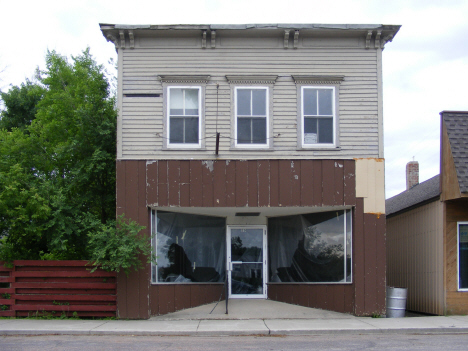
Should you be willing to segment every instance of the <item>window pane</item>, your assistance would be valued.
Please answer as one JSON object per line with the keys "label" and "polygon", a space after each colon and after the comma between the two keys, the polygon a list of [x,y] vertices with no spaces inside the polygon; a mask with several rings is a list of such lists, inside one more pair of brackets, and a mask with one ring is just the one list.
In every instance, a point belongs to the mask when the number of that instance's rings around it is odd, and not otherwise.
{"label": "window pane", "polygon": [[319,115],[323,116],[326,115],[331,116],[333,111],[332,106],[332,98],[333,90],[329,89],[321,89],[318,91],[319,105]]}
{"label": "window pane", "polygon": [[304,118],[304,144],[315,144],[318,142],[317,131],[317,118]]}
{"label": "window pane", "polygon": [[333,143],[333,119],[331,118],[319,118],[318,121],[319,138],[318,142],[321,143]]}
{"label": "window pane", "polygon": [[183,143],[184,122],[184,118],[170,118],[170,129],[169,133],[170,133],[169,137],[170,143]]}
{"label": "window pane", "polygon": [[252,110],[253,108],[252,114],[256,116],[266,116],[266,90],[264,89],[254,89],[256,90],[252,90],[252,99],[253,101],[252,106]]}
{"label": "window pane", "polygon": [[231,229],[231,261],[252,262],[257,262],[261,263],[263,260],[263,229]]}
{"label": "window pane", "polygon": [[268,222],[269,238],[269,273],[271,282],[346,282],[344,249],[345,241],[344,224],[345,218],[344,211],[334,211],[332,212],[316,213],[284,217],[270,218]]}
{"label": "window pane", "polygon": [[317,114],[317,89],[304,89],[303,92],[304,96],[303,97],[303,101],[304,115],[309,115],[316,116]]}
{"label": "window pane", "polygon": [[185,143],[194,143],[198,144],[198,137],[199,133],[198,129],[199,127],[198,122],[198,118],[185,118]]}
{"label": "window pane", "polygon": [[246,116],[250,116],[251,114],[251,90],[249,89],[238,89],[237,92],[237,114],[239,115]]}
{"label": "window pane", "polygon": [[153,266],[157,271],[157,282],[224,282],[225,266],[225,218],[157,211],[157,236],[156,245],[157,265]]}
{"label": "window pane", "polygon": [[262,270],[263,266],[262,263],[245,263],[239,264],[233,263],[232,268],[231,276],[232,280],[232,286],[231,288],[232,294],[238,295],[241,294],[263,294],[263,274]]}
{"label": "window pane", "polygon": [[253,137],[252,143],[257,144],[265,144],[266,142],[266,118],[253,118],[252,121],[252,139]]}
{"label": "window pane", "polygon": [[173,88],[174,89],[170,89],[170,115],[183,115],[183,89]]}
{"label": "window pane", "polygon": [[459,289],[468,289],[468,224],[459,224],[459,283]]}
{"label": "window pane", "polygon": [[198,96],[199,90],[197,89],[184,89],[185,91],[185,115],[198,115]]}
{"label": "window pane", "polygon": [[237,121],[237,143],[240,144],[247,144],[251,143],[251,118],[238,118]]}
{"label": "window pane", "polygon": [[304,129],[305,133],[317,133],[317,118],[305,118],[304,121]]}

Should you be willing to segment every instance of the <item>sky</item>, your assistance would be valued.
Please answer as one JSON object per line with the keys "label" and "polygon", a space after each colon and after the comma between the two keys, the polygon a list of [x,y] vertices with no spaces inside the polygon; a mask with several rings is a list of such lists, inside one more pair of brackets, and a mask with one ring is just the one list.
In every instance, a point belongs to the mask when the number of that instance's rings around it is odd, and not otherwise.
{"label": "sky", "polygon": [[78,1],[58,0],[24,1],[0,0],[0,31],[3,35],[0,51],[0,89],[4,91],[34,77],[36,67],[44,67],[44,58],[48,50],[54,50],[63,56],[78,55],[88,46],[97,62],[112,67],[108,62],[117,57],[114,45],[106,41],[99,29],[99,23],[124,24],[182,24],[301,23],[376,24],[403,25],[393,41],[386,44],[383,54],[384,133],[386,168],[386,198],[392,197],[406,189],[405,171],[406,163],[413,160],[420,162],[420,183],[439,173],[440,112],[444,110],[461,111],[468,110],[466,82],[468,75],[468,46],[466,42],[468,34],[468,0],[326,0],[298,0],[294,1],[262,0],[190,0],[154,1],[134,0],[130,1],[82,0]]}

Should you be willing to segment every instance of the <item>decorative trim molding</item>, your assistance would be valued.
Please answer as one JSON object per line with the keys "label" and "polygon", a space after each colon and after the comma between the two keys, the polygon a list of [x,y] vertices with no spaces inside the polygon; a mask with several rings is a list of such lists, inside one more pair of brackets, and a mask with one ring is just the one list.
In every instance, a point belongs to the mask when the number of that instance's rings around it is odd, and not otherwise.
{"label": "decorative trim molding", "polygon": [[284,48],[287,49],[288,49],[289,45],[289,36],[290,30],[285,30],[284,33]]}
{"label": "decorative trim molding", "polygon": [[160,75],[159,78],[162,82],[167,83],[205,83],[210,79],[210,75]]}
{"label": "decorative trim molding", "polygon": [[206,49],[206,38],[207,32],[205,29],[202,33],[202,48],[205,49]]}
{"label": "decorative trim molding", "polygon": [[380,39],[382,32],[381,30],[378,30],[375,39],[375,49],[381,48],[380,47]]}
{"label": "decorative trim molding", "polygon": [[216,46],[216,32],[217,31],[213,30],[211,32],[211,47],[213,50]]}
{"label": "decorative trim molding", "polygon": [[120,47],[123,49],[125,49],[126,44],[125,41],[125,34],[124,30],[120,30],[119,32],[120,38]]}
{"label": "decorative trim molding", "polygon": [[107,33],[106,37],[107,41],[112,42],[114,44],[116,49],[119,49],[119,42],[117,38],[113,35],[111,33]]}
{"label": "decorative trim molding", "polygon": [[368,49],[370,48],[370,40],[372,36],[372,30],[369,30],[367,34],[366,41],[366,43],[365,48]]}
{"label": "decorative trim molding", "polygon": [[338,75],[331,76],[317,75],[294,75],[292,76],[296,84],[314,84],[312,85],[319,84],[341,84],[342,81],[344,81],[344,76]]}
{"label": "decorative trim molding", "polygon": [[135,45],[134,44],[134,37],[133,30],[128,30],[128,33],[130,41],[130,49],[134,49]]}
{"label": "decorative trim molding", "polygon": [[388,35],[382,39],[381,43],[380,48],[383,50],[386,43],[391,42],[393,40],[394,36],[393,34],[390,34]]}
{"label": "decorative trim molding", "polygon": [[296,49],[298,48],[298,43],[299,35],[300,31],[298,30],[296,30],[294,34],[294,42],[293,46],[295,50]]}
{"label": "decorative trim molding", "polygon": [[230,84],[273,84],[275,83],[278,76],[276,75],[227,75],[226,78]]}

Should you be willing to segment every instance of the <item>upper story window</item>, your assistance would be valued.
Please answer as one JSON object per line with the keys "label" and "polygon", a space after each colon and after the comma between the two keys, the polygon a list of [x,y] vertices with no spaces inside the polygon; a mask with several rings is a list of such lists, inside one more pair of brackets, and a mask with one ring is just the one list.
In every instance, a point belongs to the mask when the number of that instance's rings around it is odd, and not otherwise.
{"label": "upper story window", "polygon": [[227,75],[226,78],[231,86],[231,101],[232,105],[231,114],[231,123],[234,127],[231,131],[231,148],[256,149],[268,149],[273,147],[272,127],[272,94],[274,85],[278,76],[274,75]]}
{"label": "upper story window", "polygon": [[237,87],[235,90],[236,139],[236,146],[240,147],[245,146],[251,147],[259,146],[263,147],[267,146],[267,137],[269,133],[268,108],[268,87]]}
{"label": "upper story window", "polygon": [[201,111],[201,87],[193,86],[180,87],[176,86],[170,86],[168,90],[168,146],[185,147],[200,147]]}
{"label": "upper story window", "polygon": [[303,86],[301,91],[302,101],[302,116],[301,120],[302,124],[302,145],[306,147],[309,146],[335,146],[335,103],[334,99],[335,93],[335,87],[329,87]]}
{"label": "upper story window", "polygon": [[298,118],[297,122],[298,138],[297,140],[298,148],[334,148],[339,146],[339,126],[338,105],[339,87],[345,76],[299,75],[294,75],[293,78],[297,86],[298,104]]}
{"label": "upper story window", "polygon": [[160,75],[159,78],[161,80],[163,89],[163,110],[165,114],[163,126],[163,149],[200,149],[206,147],[204,142],[205,136],[204,123],[205,105],[204,98],[206,85],[211,76],[203,75]]}

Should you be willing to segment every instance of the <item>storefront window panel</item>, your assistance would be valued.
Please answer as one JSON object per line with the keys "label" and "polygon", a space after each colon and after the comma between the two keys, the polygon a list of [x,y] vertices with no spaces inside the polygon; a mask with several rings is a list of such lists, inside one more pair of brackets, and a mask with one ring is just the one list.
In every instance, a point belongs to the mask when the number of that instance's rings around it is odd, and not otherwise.
{"label": "storefront window panel", "polygon": [[153,225],[155,237],[153,241],[153,249],[157,257],[157,265],[153,265],[152,272],[152,283],[159,283],[223,282],[225,274],[225,234],[226,226],[224,218],[160,211],[153,211]]}
{"label": "storefront window panel", "polygon": [[351,282],[351,210],[343,211],[324,212],[282,217],[270,218],[268,223],[270,275],[270,282],[307,282],[316,283]]}

